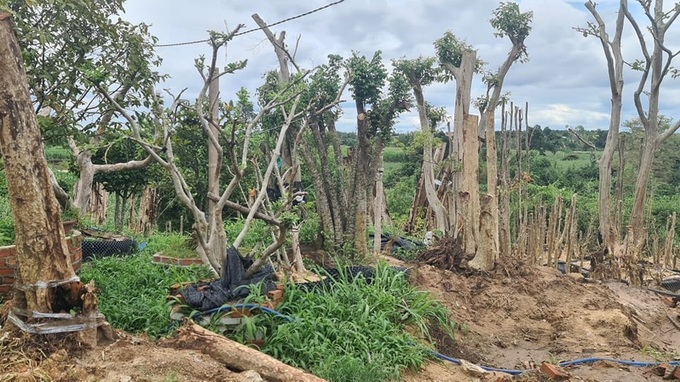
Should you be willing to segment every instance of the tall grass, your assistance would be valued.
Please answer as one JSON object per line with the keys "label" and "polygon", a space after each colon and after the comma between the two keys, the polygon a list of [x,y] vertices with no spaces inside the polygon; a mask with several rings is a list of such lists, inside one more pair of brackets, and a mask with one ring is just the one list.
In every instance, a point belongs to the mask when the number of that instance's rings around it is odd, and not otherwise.
{"label": "tall grass", "polygon": [[[259,323],[259,333],[266,335],[262,351],[291,365],[307,370],[330,381],[376,381],[397,380],[403,368],[419,368],[428,356],[427,342],[430,325],[438,325],[453,335],[453,323],[449,321],[448,311],[425,292],[418,291],[409,285],[405,275],[382,264],[376,268],[374,279],[369,283],[363,277],[353,278],[341,274],[336,283],[322,291],[305,291],[293,285],[286,288],[283,301],[277,310],[291,317],[290,321],[264,315]],[[255,333],[251,321],[249,332]],[[232,333],[238,339],[243,338],[237,333]]]}
{"label": "tall grass", "polygon": [[157,265],[151,263],[152,251],[146,250],[140,253],[127,257],[108,257],[94,260],[83,264],[79,272],[82,281],[87,282],[94,279],[99,292],[99,307],[100,311],[114,327],[133,333],[144,332],[153,338],[168,334],[171,330],[171,324],[166,299],[169,289],[173,284],[190,281],[194,282],[199,280],[212,278],[212,273],[204,266],[184,268]]}

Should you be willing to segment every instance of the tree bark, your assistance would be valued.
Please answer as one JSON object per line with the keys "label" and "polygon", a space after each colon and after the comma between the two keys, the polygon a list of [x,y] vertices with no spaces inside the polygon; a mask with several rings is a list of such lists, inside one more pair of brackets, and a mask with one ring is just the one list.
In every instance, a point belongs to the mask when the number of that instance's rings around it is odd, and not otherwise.
{"label": "tree bark", "polygon": [[368,181],[365,169],[370,168],[370,156],[369,151],[370,147],[367,134],[368,126],[367,116],[363,106],[357,102],[357,127],[358,147],[354,171],[353,198],[350,199],[353,206],[352,210],[354,213],[353,227],[348,231],[354,232],[354,250],[357,257],[361,259],[367,256],[368,245],[366,231],[367,233],[368,196],[367,189]]}
{"label": "tree bark", "polygon": [[[432,140],[433,136],[430,127],[426,110],[424,97],[420,83],[416,81],[410,81],[416,101],[416,106],[418,111],[421,130],[426,138],[423,150],[423,173],[422,178],[424,183],[425,193],[429,206],[431,207],[435,216],[435,225],[442,235],[446,235],[449,230],[449,225],[448,218],[445,207],[439,198],[436,191],[434,182],[435,178],[434,172]],[[445,187],[442,183],[441,187]]]}
{"label": "tree bark", "polygon": [[507,132],[508,118],[505,109],[505,103],[503,103],[501,114],[501,144],[500,175],[499,202],[498,201],[500,219],[499,226],[499,249],[501,254],[511,254],[511,237],[510,220],[511,216],[510,201],[510,177],[508,147],[509,136]]}
{"label": "tree bark", "polygon": [[382,222],[383,200],[383,169],[384,168],[380,167],[376,175],[376,180],[375,187],[376,193],[374,201],[373,209],[374,215],[374,243],[373,254],[374,258],[378,258],[380,254],[381,250],[381,240],[380,240],[382,233]]}
{"label": "tree bark", "polygon": [[463,181],[461,189],[469,195],[469,200],[467,210],[467,220],[470,224],[469,230],[463,231],[472,236],[465,238],[466,245],[466,255],[475,255],[475,244],[478,243],[479,229],[480,204],[479,191],[479,154],[478,150],[479,146],[478,141],[478,117],[474,115],[466,115],[463,127],[463,161],[462,163]]}
{"label": "tree bark", "polygon": [[468,262],[469,269],[488,271],[492,270],[495,266],[496,261],[498,257],[497,228],[497,217],[492,213],[495,205],[492,195],[486,194],[481,198],[481,208],[479,222],[479,243],[477,249],[477,253],[474,258]]}
{"label": "tree bark", "polygon": [[10,201],[15,224],[18,272],[15,284],[14,307],[31,318],[33,312],[53,313],[56,286],[77,280],[71,264],[68,248],[64,240],[65,232],[60,220],[60,207],[53,191],[39,127],[33,110],[20,48],[13,30],[9,14],[0,14],[0,148],[5,166]]}
{"label": "tree bark", "polygon": [[[445,68],[455,77],[456,83],[456,96],[454,108],[454,112],[453,133],[451,139],[451,149],[450,154],[455,160],[454,166],[462,166],[463,160],[463,144],[464,140],[463,135],[463,127],[465,118],[469,113],[469,109],[471,101],[471,89],[476,60],[476,51],[466,50],[462,56],[460,67],[456,68],[451,64],[445,64]],[[452,178],[452,189],[454,193],[461,189],[463,182],[462,171],[454,171]],[[453,197],[454,204],[451,208],[453,212],[452,223],[457,220],[456,215],[460,215],[457,198]],[[477,136],[477,130],[475,127],[475,136]]]}
{"label": "tree bark", "polygon": [[[623,66],[624,62],[621,50],[621,40],[624,23],[624,3],[620,3],[616,24],[614,38],[609,42],[604,21],[596,10],[593,1],[587,1],[585,6],[596,20],[598,29],[596,37],[600,40],[607,62],[608,74],[610,84],[611,100],[610,122],[605,145],[602,155],[598,162],[599,179],[598,184],[598,219],[603,243],[611,254],[619,239],[619,233],[614,222],[614,216],[611,211],[612,165],[614,155],[618,147],[622,105],[622,94],[624,82],[623,77]],[[622,172],[617,176],[622,177]]]}
{"label": "tree bark", "polygon": [[303,382],[321,382],[325,380],[288,365],[254,349],[228,339],[205,329],[193,323],[188,323],[178,330],[176,338],[168,340],[168,344],[186,349],[196,350],[212,357],[225,365],[230,369],[240,371],[253,370],[257,372],[267,381],[282,382],[296,381]]}

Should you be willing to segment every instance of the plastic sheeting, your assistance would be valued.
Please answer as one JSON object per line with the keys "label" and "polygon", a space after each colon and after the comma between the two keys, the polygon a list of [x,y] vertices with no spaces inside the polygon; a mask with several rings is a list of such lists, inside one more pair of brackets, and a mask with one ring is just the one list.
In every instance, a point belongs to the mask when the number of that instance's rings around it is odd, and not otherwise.
{"label": "plastic sheeting", "polygon": [[227,250],[227,254],[222,276],[220,279],[207,283],[200,283],[191,285],[180,290],[179,293],[183,298],[189,307],[202,312],[208,310],[216,308],[226,303],[231,302],[247,297],[250,292],[249,285],[256,284],[262,282],[260,293],[263,294],[276,288],[275,284],[273,280],[274,270],[270,264],[267,264],[262,267],[249,279],[243,279],[245,272],[253,263],[253,258],[242,256],[236,248],[232,247]]}

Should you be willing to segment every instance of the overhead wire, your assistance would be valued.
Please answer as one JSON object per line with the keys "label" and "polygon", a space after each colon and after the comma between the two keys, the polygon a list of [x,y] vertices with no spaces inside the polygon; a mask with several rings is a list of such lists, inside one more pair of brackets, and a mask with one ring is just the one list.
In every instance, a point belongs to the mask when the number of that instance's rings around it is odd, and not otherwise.
{"label": "overhead wire", "polygon": [[[254,28],[240,32],[234,34],[234,37],[240,36],[267,28],[285,23],[293,20],[301,18],[339,4],[346,0],[339,0],[314,9],[273,23],[260,27]],[[155,44],[154,47],[170,47],[179,46],[190,45],[209,42],[211,39],[202,39],[200,40],[196,40],[183,42],[164,44]]]}

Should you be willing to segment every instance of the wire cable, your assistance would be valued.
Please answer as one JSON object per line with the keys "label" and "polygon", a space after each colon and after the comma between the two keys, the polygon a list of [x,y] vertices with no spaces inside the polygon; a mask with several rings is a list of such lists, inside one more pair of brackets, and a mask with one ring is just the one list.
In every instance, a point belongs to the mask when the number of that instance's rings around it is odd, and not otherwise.
{"label": "wire cable", "polygon": [[[243,35],[264,29],[270,27],[278,25],[297,19],[301,18],[320,11],[338,4],[343,2],[346,0],[339,0],[328,4],[303,13],[260,27],[251,29],[241,32],[234,34],[234,37]],[[154,47],[170,47],[179,46],[190,45],[209,42],[211,39],[201,39],[203,40],[198,40],[183,42],[164,44],[155,44]]]}

